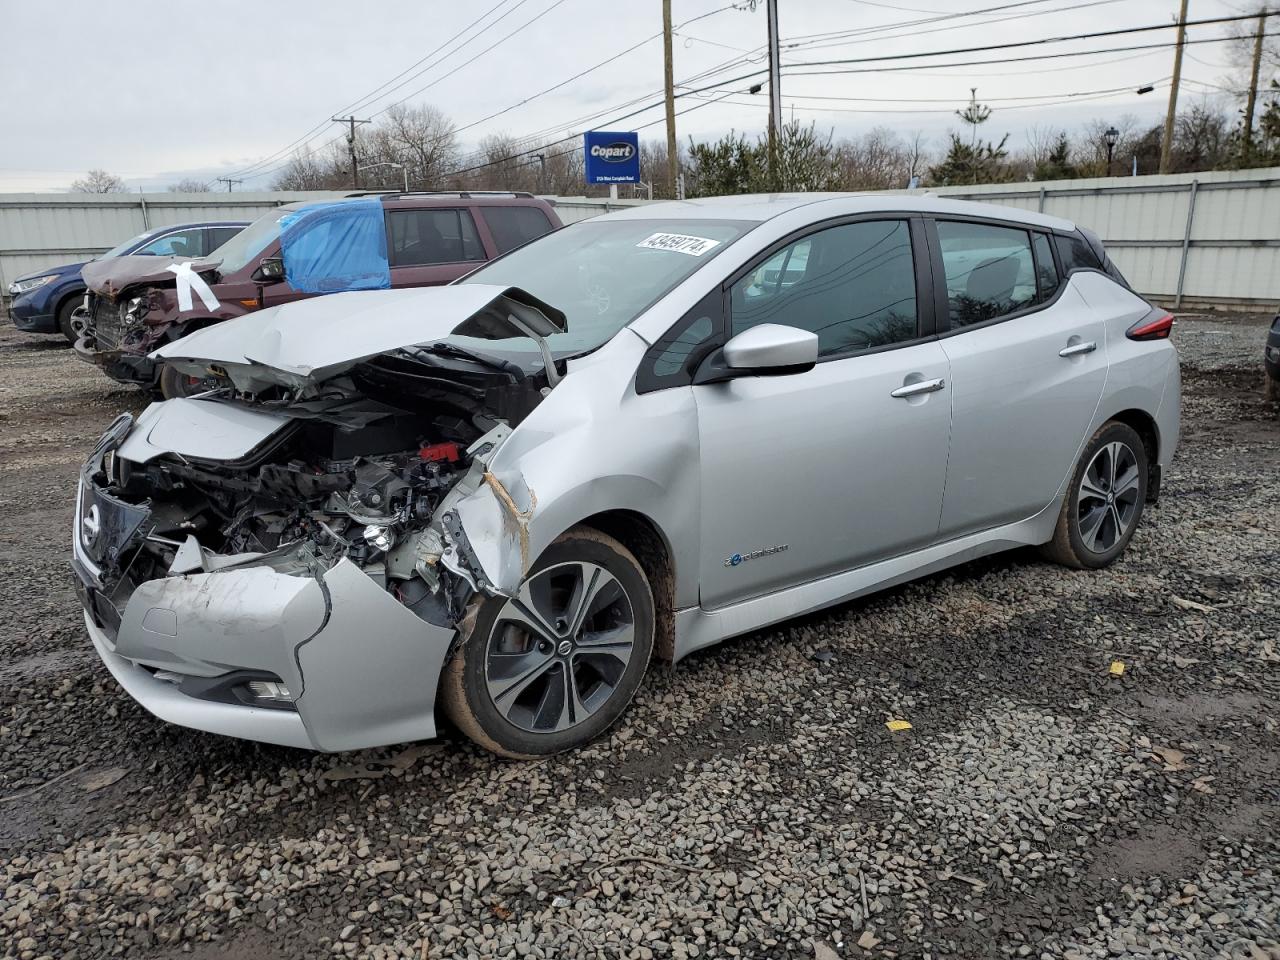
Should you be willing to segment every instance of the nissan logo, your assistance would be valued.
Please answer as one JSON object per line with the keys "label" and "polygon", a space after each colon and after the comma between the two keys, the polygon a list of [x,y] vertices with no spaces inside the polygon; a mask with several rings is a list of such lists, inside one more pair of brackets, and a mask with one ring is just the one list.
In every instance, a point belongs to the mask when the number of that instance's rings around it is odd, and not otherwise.
{"label": "nissan logo", "polygon": [[628,142],[621,141],[606,145],[593,145],[590,149],[591,156],[599,158],[609,163],[620,163],[629,161],[635,156],[636,150],[635,146]]}
{"label": "nissan logo", "polygon": [[98,506],[93,504],[81,520],[82,538],[86,546],[93,547],[101,528],[100,516]]}

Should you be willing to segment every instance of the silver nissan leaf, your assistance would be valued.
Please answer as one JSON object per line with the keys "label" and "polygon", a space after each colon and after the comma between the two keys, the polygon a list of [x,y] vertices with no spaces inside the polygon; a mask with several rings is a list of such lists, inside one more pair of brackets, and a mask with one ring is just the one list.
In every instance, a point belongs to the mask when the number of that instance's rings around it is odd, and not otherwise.
{"label": "silver nissan leaf", "polygon": [[211,327],[161,348],[155,358],[218,385],[205,395],[158,403],[112,424],[83,467],[75,514],[73,563],[90,639],[115,680],[158,718],[204,731],[331,752],[434,737],[440,711],[477,744],[508,757],[540,757],[580,745],[614,724],[635,694],[653,657],[675,662],[702,647],[995,551],[1030,544],[1070,568],[1105,568],[1125,550],[1176,449],[1181,391],[1169,316],[1131,291],[1094,235],[1063,220],[1015,209],[934,198],[805,194],[723,198],[645,206],[576,224],[530,243],[448,287],[344,293],[282,305]]}

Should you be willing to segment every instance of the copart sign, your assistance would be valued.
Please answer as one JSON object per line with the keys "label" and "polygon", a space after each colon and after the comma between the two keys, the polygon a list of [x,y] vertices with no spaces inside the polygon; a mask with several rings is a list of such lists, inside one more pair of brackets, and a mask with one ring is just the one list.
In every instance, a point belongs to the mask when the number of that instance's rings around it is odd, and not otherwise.
{"label": "copart sign", "polygon": [[638,135],[634,132],[588,131],[584,135],[585,171],[587,183],[632,183],[640,181],[640,169]]}

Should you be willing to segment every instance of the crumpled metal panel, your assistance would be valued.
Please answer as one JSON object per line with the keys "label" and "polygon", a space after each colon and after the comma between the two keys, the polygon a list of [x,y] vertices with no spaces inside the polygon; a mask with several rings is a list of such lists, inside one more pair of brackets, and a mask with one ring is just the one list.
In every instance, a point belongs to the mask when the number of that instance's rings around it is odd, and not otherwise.
{"label": "crumpled metal panel", "polygon": [[237,460],[288,423],[291,419],[288,415],[258,410],[210,400],[180,398],[149,405],[139,416],[134,427],[117,451],[119,455],[133,462],[144,463],[162,454],[175,454],[212,460]]}

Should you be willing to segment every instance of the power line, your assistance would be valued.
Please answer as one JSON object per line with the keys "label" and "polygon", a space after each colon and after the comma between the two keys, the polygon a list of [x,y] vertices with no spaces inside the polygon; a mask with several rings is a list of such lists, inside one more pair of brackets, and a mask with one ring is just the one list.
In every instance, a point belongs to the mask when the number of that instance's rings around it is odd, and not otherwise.
{"label": "power line", "polygon": [[[477,18],[403,71],[337,112],[352,111],[390,84],[402,77],[417,66],[460,38],[483,20],[511,0],[500,0]],[[316,134],[327,126],[327,121],[322,121],[291,143],[235,173],[247,173],[271,162],[276,158],[284,155],[305,142],[309,142]],[[514,6],[504,17],[514,11]],[[501,17],[493,23],[500,22]]]}
{"label": "power line", "polygon": [[[1178,28],[1178,23],[1169,23],[1091,32],[1057,37],[1052,37],[990,45],[956,48],[945,50],[859,58],[849,58],[820,61],[795,61],[794,66],[824,66],[923,58],[927,57],[1011,49],[1055,43],[1067,42]],[[1185,27],[1224,23],[1255,19],[1257,15],[1244,15],[1186,20]],[[1278,16],[1280,12],[1265,15]]]}
{"label": "power line", "polygon": [[[787,70],[790,76],[826,76],[861,73],[879,73],[909,71],[921,69],[946,69],[971,66],[996,65],[1098,55],[1120,52],[1165,50],[1175,46],[1174,42],[1123,46],[1088,50],[1045,53],[1021,57],[1006,57],[994,60],[961,61],[950,63],[927,64],[920,67],[911,65],[899,66],[883,66],[821,71]],[[1239,38],[1214,37],[1188,40],[1184,41],[1184,45],[1225,42]],[[848,63],[871,62],[867,59],[842,61]],[[794,66],[808,66],[812,64],[784,64],[784,69]]]}

